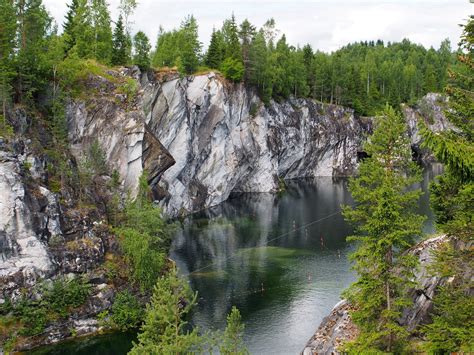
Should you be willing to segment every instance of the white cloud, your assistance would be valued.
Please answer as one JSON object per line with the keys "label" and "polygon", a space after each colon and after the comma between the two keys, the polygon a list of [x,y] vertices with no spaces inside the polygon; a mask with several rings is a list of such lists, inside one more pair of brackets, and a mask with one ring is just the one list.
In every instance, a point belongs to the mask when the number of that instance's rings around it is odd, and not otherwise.
{"label": "white cloud", "polygon": [[[160,24],[166,29],[178,27],[182,19],[189,14],[193,14],[198,20],[201,41],[207,45],[213,27],[220,27],[224,19],[229,17],[234,12],[238,21],[248,18],[253,24],[260,26],[270,17],[275,18],[278,28],[287,35],[289,43],[302,45],[309,42],[316,50],[332,51],[352,41],[382,39],[386,41],[398,41],[405,38],[424,45],[437,47],[442,40],[448,37],[454,46],[458,41],[461,31],[458,24],[464,23],[468,16],[473,13],[473,5],[467,0],[344,0],[331,1],[327,0],[222,0],[218,1],[200,0],[167,0],[163,1],[139,0],[139,4],[133,17],[134,31],[143,30],[154,43]],[[67,10],[66,2],[61,0],[44,0],[45,5],[60,24]],[[113,19],[117,17],[119,0],[109,0]]]}

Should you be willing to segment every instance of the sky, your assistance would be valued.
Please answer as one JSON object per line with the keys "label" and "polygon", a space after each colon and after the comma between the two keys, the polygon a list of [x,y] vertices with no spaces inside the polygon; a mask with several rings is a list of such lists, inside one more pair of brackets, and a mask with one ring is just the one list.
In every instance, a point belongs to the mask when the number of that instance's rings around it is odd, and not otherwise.
{"label": "sky", "polygon": [[[200,0],[176,0],[170,1],[138,0],[139,4],[132,18],[134,31],[143,30],[154,45],[160,24],[166,30],[176,29],[187,15],[193,14],[198,21],[200,39],[204,47],[207,47],[212,29],[221,27],[223,21],[234,13],[239,23],[246,18],[258,28],[268,19],[273,17],[281,34],[285,33],[289,44],[296,45],[311,44],[313,48],[328,52],[333,51],[350,42],[381,39],[385,41],[399,41],[406,37],[413,42],[437,48],[442,40],[449,38],[454,49],[457,45],[461,31],[458,25],[465,22],[469,15],[474,13],[474,5],[467,0],[309,0],[222,0],[218,1]],[[69,0],[43,0],[48,10],[58,23],[62,24]],[[109,0],[110,8],[113,20],[117,18],[119,0]]]}

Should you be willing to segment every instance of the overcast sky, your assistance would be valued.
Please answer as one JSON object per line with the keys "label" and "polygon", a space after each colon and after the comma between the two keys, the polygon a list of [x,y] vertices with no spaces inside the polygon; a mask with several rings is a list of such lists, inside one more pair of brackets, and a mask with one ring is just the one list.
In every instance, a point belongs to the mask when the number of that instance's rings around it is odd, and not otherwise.
{"label": "overcast sky", "polygon": [[[222,0],[218,1],[194,0],[176,0],[170,1],[138,0],[139,4],[133,17],[133,31],[143,30],[154,44],[160,24],[167,30],[177,27],[186,15],[192,14],[198,19],[200,38],[206,47],[213,27],[219,28],[224,20],[234,13],[239,23],[246,18],[259,28],[271,16],[275,19],[278,29],[286,35],[289,43],[302,45],[309,43],[316,49],[332,51],[350,42],[365,40],[399,41],[406,37],[414,42],[437,48],[443,39],[450,38],[453,48],[457,45],[461,31],[458,24],[463,23],[473,11],[474,5],[467,0],[292,0]],[[60,25],[67,10],[66,3],[71,1],[57,0],[44,0],[46,7]],[[117,17],[119,0],[109,0],[113,20]]]}

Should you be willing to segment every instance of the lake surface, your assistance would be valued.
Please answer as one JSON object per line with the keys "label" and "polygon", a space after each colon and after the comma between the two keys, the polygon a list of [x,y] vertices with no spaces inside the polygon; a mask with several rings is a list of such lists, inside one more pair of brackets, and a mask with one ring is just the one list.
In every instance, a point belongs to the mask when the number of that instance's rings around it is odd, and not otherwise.
{"label": "lake surface", "polygon": [[[352,230],[340,214],[340,204],[351,204],[352,200],[347,188],[347,179],[336,179],[324,177],[306,180],[290,181],[286,192],[280,195],[272,194],[243,194],[235,196],[223,204],[188,218],[174,240],[171,256],[176,262],[182,275],[188,279],[193,289],[198,291],[199,303],[193,315],[193,323],[201,329],[224,329],[226,316],[233,304],[238,307],[245,323],[245,342],[252,354],[299,354],[323,318],[340,299],[340,293],[355,279],[346,256],[354,246],[344,242]],[[420,212],[426,215],[425,232],[430,233],[434,232],[433,215],[429,208],[429,195],[425,193],[420,200]],[[421,188],[426,191],[430,180],[440,173],[440,166],[434,166],[425,171]]]}
{"label": "lake surface", "polygon": [[[202,330],[215,329],[224,329],[227,314],[234,304],[240,309],[245,326],[245,343],[252,354],[299,354],[323,318],[340,299],[340,293],[355,279],[346,256],[354,246],[345,242],[345,237],[351,234],[351,228],[344,221],[340,213],[340,204],[351,204],[352,200],[347,189],[347,179],[336,179],[325,177],[288,182],[287,191],[282,194],[251,193],[234,196],[223,204],[187,218],[177,232],[171,250],[171,256],[176,262],[181,273],[198,293],[198,304],[193,312],[192,323]],[[112,334],[58,345],[44,353],[65,354],[123,354],[130,349],[132,335]],[[426,192],[420,200],[420,212],[426,215],[425,232],[430,233],[434,232],[433,215],[429,208],[429,197]],[[425,171],[421,187],[427,191],[429,181],[441,172],[440,166],[436,165]]]}

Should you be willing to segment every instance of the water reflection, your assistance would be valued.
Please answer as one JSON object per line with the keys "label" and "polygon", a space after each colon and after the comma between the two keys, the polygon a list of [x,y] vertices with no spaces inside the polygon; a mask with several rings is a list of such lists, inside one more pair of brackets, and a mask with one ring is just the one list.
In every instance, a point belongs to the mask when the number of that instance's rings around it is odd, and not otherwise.
{"label": "water reflection", "polygon": [[[180,271],[199,294],[199,303],[193,315],[193,323],[203,329],[224,329],[226,315],[233,304],[240,309],[246,326],[245,340],[250,352],[258,354],[285,354],[298,353],[322,319],[339,299],[340,294],[354,279],[347,256],[353,246],[346,244],[345,239],[352,231],[339,213],[341,204],[352,204],[346,179],[335,180],[325,177],[307,180],[290,181],[286,192],[280,196],[273,194],[240,194],[221,205],[190,217],[185,220],[174,241],[171,256],[176,262]],[[429,217],[424,229],[428,232],[433,232],[432,214],[429,208],[429,198],[426,193],[420,200],[420,211]],[[425,192],[430,180],[441,171],[435,166],[424,173],[424,180],[421,186]]]}
{"label": "water reflection", "polygon": [[287,191],[280,196],[272,194],[242,194],[219,206],[189,218],[178,233],[173,246],[172,257],[177,263],[182,274],[187,274],[193,288],[199,292],[199,303],[192,320],[201,328],[224,328],[226,315],[232,305],[236,305],[241,310],[246,326],[246,341],[252,353],[294,353],[299,351],[317,323],[338,299],[340,291],[353,280],[346,257],[348,247],[344,239],[351,231],[339,213],[341,204],[348,204],[352,202],[346,187],[347,181],[328,178],[319,178],[310,180],[289,182]]}

